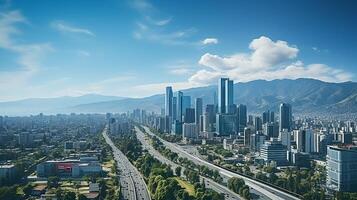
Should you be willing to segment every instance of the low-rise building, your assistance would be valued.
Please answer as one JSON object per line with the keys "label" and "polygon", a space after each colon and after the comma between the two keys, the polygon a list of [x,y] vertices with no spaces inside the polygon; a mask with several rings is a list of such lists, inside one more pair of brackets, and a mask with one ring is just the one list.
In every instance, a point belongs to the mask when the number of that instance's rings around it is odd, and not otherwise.
{"label": "low-rise building", "polygon": [[268,141],[267,141],[261,146],[260,151],[260,155],[264,160],[266,163],[275,162],[277,166],[286,165],[287,163],[287,151],[286,146],[283,145],[279,140],[275,138],[272,138]]}

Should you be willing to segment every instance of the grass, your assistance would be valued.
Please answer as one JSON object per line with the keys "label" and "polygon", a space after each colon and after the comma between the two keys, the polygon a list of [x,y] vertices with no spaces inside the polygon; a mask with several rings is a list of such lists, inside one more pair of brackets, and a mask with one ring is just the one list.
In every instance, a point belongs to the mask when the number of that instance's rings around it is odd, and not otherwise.
{"label": "grass", "polygon": [[182,180],[181,178],[175,177],[175,178],[178,182],[181,187],[185,189],[185,191],[189,193],[190,196],[195,196],[195,191],[194,186],[186,181]]}

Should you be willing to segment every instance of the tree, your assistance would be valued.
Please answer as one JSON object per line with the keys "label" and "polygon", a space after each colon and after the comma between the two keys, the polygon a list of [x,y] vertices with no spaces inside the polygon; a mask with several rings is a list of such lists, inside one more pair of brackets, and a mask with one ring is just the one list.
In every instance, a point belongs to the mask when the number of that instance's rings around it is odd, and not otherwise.
{"label": "tree", "polygon": [[83,194],[79,194],[78,196],[78,200],[87,200],[87,197]]}
{"label": "tree", "polygon": [[32,192],[33,188],[33,185],[30,183],[26,184],[23,188],[23,191],[26,197],[30,196]]}
{"label": "tree", "polygon": [[17,190],[16,186],[11,186],[13,187],[1,187],[0,190],[0,199],[3,200],[17,200],[21,198],[19,197],[21,196],[17,195]]}
{"label": "tree", "polygon": [[49,177],[48,180],[48,187],[51,188],[57,188],[59,185],[60,178],[56,176],[51,176],[53,177]]}
{"label": "tree", "polygon": [[74,192],[68,191],[64,194],[63,199],[64,200],[72,200],[76,199],[76,193]]}
{"label": "tree", "polygon": [[175,172],[176,176],[180,177],[181,176],[181,172],[182,168],[179,166],[175,168]]}

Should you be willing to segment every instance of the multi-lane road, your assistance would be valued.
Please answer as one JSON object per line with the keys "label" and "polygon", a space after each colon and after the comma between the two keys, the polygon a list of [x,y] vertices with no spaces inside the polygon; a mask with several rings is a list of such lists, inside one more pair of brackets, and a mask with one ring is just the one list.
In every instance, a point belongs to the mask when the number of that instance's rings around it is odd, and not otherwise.
{"label": "multi-lane road", "polygon": [[114,158],[116,160],[119,172],[119,181],[121,186],[121,190],[122,198],[126,200],[151,200],[147,187],[141,175],[138,171],[130,162],[127,158],[114,144],[110,138],[107,133],[107,128],[105,128],[102,133],[105,140],[107,144],[111,147],[113,152]]}
{"label": "multi-lane road", "polygon": [[[227,170],[212,164],[198,157],[187,152],[182,148],[178,145],[173,143],[168,142],[159,137],[158,137],[164,145],[172,151],[178,153],[181,157],[185,157],[193,161],[194,163],[202,165],[203,164],[208,167],[212,169],[217,170],[219,171],[221,175],[227,178],[236,177],[242,178],[249,187],[255,191],[260,192],[258,193],[262,194],[262,198],[267,199],[265,198],[276,200],[296,200],[300,199],[290,194],[272,187],[268,185],[262,183],[238,174]],[[153,135],[155,134],[153,133],[152,133],[148,127],[144,126],[143,127],[148,134]]]}
{"label": "multi-lane road", "polygon": [[[145,149],[152,155],[157,159],[166,164],[171,165],[174,171],[174,169],[179,166],[178,165],[165,157],[152,147],[147,140],[147,138],[145,138],[145,134],[137,127],[135,127],[135,128],[137,135],[138,140],[142,143],[144,149]],[[225,195],[225,199],[228,200],[236,200],[241,199],[238,194],[235,193],[230,190],[226,187],[217,183],[213,180],[205,177],[200,178],[205,180],[206,187],[214,190],[219,193],[223,193]]]}

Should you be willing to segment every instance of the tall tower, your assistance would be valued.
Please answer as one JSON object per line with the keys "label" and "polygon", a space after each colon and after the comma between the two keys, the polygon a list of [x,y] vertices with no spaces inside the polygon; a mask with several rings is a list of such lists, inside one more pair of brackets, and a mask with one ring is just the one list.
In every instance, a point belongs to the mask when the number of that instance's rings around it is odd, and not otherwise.
{"label": "tall tower", "polygon": [[201,114],[202,116],[203,110],[203,102],[202,98],[196,98],[195,101],[195,120],[196,124],[199,124],[200,118]]}
{"label": "tall tower", "polygon": [[182,122],[183,110],[183,92],[179,91],[178,90],[177,97],[177,108],[176,113],[177,111],[177,117],[176,119],[180,122]]}
{"label": "tall tower", "polygon": [[291,131],[292,127],[292,109],[291,105],[286,103],[281,103],[283,104],[280,104],[279,124],[279,132],[280,132],[284,129],[288,129],[286,130]]}
{"label": "tall tower", "polygon": [[165,115],[171,117],[172,119],[173,113],[173,95],[172,88],[173,87],[170,86],[166,87],[165,102]]}
{"label": "tall tower", "polygon": [[229,80],[228,78],[220,78],[218,84],[218,113],[230,113],[233,103],[233,80]]}

